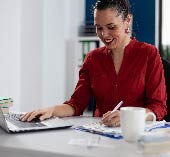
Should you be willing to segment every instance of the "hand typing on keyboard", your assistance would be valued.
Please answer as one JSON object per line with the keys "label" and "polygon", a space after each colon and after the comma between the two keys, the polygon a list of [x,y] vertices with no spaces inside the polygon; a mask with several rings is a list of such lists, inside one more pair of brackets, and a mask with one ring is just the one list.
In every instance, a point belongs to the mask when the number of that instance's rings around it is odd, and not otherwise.
{"label": "hand typing on keyboard", "polygon": [[29,122],[25,122],[21,121],[21,118],[19,118],[23,115],[19,114],[7,114],[5,117],[6,119],[17,126],[17,127],[22,128],[36,127],[41,126],[46,126],[44,124],[40,123],[40,121],[39,117],[34,118],[33,120]]}
{"label": "hand typing on keyboard", "polygon": [[[40,122],[42,120],[38,119],[41,117],[39,116],[37,116],[30,121],[31,122]],[[22,121],[21,117],[23,116],[21,115],[20,114],[19,120]]]}

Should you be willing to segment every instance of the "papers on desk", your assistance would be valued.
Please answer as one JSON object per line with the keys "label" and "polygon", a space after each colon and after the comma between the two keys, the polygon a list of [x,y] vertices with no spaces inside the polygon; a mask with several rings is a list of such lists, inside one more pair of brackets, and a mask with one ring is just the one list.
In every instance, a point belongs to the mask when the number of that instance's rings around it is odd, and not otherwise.
{"label": "papers on desk", "polygon": [[[121,128],[119,127],[108,127],[103,124],[102,125],[98,122],[95,123],[87,124],[80,126],[76,127],[75,129],[88,132],[101,135],[112,138],[117,139],[122,139],[123,137],[122,138]],[[154,130],[154,129],[162,127],[166,127],[165,124],[167,122],[163,121],[149,122],[147,120],[145,128],[145,132],[149,132]]]}
{"label": "papers on desk", "polygon": [[149,132],[155,129],[165,127],[167,126],[165,126],[166,122],[165,120],[162,121],[157,121],[155,122],[151,121],[147,121],[145,125],[145,132]]}
{"label": "papers on desk", "polygon": [[146,132],[141,138],[138,142],[138,144],[139,150],[140,150],[146,154],[155,154],[166,153],[170,153],[170,123],[165,123],[165,125],[161,127],[154,129],[150,132]]}
{"label": "papers on desk", "polygon": [[77,146],[81,146],[85,147],[84,146],[89,148],[94,147],[102,147],[109,148],[113,148],[116,146],[109,144],[111,143],[107,143],[107,141],[103,140],[102,139],[100,135],[96,135],[92,134],[92,135],[85,138],[80,138],[70,139],[70,142],[69,140],[68,144]]}
{"label": "papers on desk", "polygon": [[92,133],[93,133],[109,137],[113,138],[120,139],[122,138],[121,131],[120,127],[108,127],[102,124],[99,123],[101,122],[95,122],[97,123],[93,123],[80,126],[75,128],[75,129],[85,131]]}

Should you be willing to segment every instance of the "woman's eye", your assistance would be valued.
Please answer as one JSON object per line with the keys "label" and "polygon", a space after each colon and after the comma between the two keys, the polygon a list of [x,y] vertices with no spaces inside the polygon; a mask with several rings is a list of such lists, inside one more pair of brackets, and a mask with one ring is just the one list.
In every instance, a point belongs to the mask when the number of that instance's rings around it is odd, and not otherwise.
{"label": "woman's eye", "polygon": [[97,30],[102,30],[102,27],[97,27]]}
{"label": "woman's eye", "polygon": [[112,30],[116,27],[113,26],[108,27],[109,30]]}

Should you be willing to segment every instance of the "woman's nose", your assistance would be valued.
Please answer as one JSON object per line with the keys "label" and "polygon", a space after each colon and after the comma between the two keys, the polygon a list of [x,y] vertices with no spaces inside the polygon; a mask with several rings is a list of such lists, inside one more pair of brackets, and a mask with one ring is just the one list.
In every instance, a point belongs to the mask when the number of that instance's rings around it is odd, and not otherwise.
{"label": "woman's nose", "polygon": [[101,34],[104,38],[105,37],[109,35],[109,32],[106,30],[102,30]]}

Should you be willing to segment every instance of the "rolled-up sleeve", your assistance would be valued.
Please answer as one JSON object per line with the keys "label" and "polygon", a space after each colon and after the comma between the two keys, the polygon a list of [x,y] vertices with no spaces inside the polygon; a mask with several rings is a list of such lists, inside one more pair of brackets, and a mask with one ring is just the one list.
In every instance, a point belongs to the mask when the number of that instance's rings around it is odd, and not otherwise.
{"label": "rolled-up sleeve", "polygon": [[87,55],[81,68],[79,72],[79,79],[73,94],[70,99],[70,100],[64,102],[64,104],[67,104],[73,107],[75,111],[74,116],[77,116],[82,115],[84,110],[85,110],[92,95],[90,83],[89,73],[88,68],[88,63],[90,62],[90,58],[89,55]]}
{"label": "rolled-up sleeve", "polygon": [[164,117],[166,113],[166,88],[165,83],[164,72],[162,62],[158,51],[155,47],[151,47],[151,49],[152,53],[149,53],[147,60],[148,59],[146,78],[146,101],[147,106],[146,107],[155,113],[157,117],[157,120],[162,120]]}

